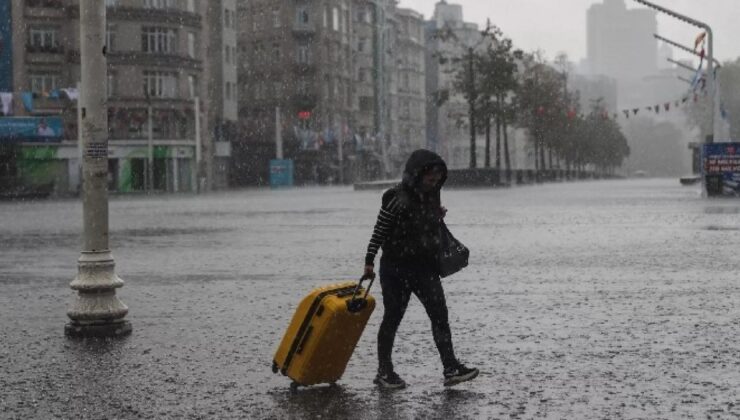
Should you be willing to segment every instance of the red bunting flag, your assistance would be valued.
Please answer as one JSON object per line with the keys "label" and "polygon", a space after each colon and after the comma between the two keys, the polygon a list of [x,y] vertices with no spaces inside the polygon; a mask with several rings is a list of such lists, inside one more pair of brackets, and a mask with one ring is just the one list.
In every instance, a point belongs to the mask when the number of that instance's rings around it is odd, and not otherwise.
{"label": "red bunting flag", "polygon": [[703,43],[707,35],[707,33],[705,32],[703,32],[697,36],[695,40],[695,46],[694,50],[696,51],[698,49],[699,45]]}

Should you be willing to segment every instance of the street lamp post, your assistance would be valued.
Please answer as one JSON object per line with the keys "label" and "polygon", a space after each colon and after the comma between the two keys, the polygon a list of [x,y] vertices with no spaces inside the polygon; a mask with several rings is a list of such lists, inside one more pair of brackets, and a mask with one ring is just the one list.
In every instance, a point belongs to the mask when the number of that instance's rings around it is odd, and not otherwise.
{"label": "street lamp post", "polygon": [[711,27],[707,24],[694,19],[663,7],[646,0],[633,0],[648,7],[696,27],[703,29],[707,35],[707,60],[708,58],[707,71],[708,75],[707,80],[710,94],[713,99],[713,105],[710,112],[711,124],[710,132],[706,137],[706,143],[713,143],[715,134],[718,130],[716,117],[718,114],[719,104],[718,97],[719,97],[714,78],[714,68],[715,64],[713,46],[714,37]]}
{"label": "street lamp post", "polygon": [[131,332],[131,324],[124,319],[129,309],[117,298],[115,289],[123,286],[123,282],[115,273],[115,263],[109,248],[108,203],[107,179],[108,175],[108,142],[106,77],[107,71],[104,44],[106,12],[105,2],[96,0],[80,0],[81,82],[81,120],[82,160],[83,186],[83,249],[78,260],[78,275],[69,286],[78,293],[67,313],[71,321],[65,327],[65,334],[74,337],[103,336],[121,336]]}

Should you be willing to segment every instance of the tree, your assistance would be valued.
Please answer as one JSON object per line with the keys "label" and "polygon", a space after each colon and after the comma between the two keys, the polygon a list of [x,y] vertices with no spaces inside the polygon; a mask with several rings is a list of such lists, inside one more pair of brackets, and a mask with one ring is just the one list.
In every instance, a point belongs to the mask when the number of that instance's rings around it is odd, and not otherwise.
{"label": "tree", "polygon": [[[482,55],[479,61],[479,72],[482,76],[481,85],[481,103],[479,107],[481,111],[486,130],[486,159],[485,166],[490,168],[490,129],[491,119],[495,120],[496,130],[496,169],[501,169],[501,139],[502,127],[505,133],[507,120],[513,120],[515,109],[507,100],[511,93],[516,92],[518,85],[517,75],[518,69],[518,61],[523,58],[522,50],[514,50],[512,40],[504,37],[502,32],[496,27],[491,32],[494,41]],[[510,164],[508,154],[508,142],[505,140],[506,169],[510,171]]]}

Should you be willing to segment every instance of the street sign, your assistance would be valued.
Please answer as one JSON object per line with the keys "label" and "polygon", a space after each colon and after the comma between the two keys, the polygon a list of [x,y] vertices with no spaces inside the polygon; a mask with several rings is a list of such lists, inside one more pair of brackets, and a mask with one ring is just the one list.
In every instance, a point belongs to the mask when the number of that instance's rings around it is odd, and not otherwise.
{"label": "street sign", "polygon": [[294,168],[293,161],[288,159],[274,159],[270,161],[270,184],[272,188],[289,187],[293,187],[294,173]]}
{"label": "street sign", "polygon": [[706,191],[709,196],[740,196],[740,143],[712,143],[703,145],[702,154],[702,172],[706,185]]}

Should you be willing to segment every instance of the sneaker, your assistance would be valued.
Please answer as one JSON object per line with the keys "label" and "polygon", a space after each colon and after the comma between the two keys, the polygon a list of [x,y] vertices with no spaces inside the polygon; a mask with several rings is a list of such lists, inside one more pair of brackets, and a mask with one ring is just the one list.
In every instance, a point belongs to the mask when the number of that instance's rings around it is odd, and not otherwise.
{"label": "sneaker", "polygon": [[445,369],[444,374],[444,386],[451,386],[467,381],[471,380],[478,376],[479,370],[475,368],[469,368],[461,364],[459,364],[453,368]]}
{"label": "sneaker", "polygon": [[398,376],[395,372],[392,371],[388,373],[378,373],[375,378],[373,382],[381,387],[385,389],[391,390],[396,389],[402,389],[406,387],[406,382]]}

